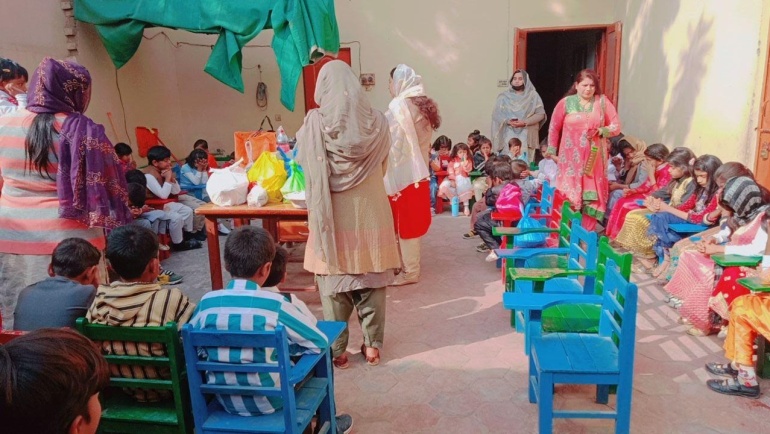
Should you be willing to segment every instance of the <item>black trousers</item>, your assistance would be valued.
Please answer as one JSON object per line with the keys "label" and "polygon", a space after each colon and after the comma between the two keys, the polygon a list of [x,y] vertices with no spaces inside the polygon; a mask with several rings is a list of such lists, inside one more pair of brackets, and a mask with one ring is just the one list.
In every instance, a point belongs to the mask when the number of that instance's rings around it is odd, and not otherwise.
{"label": "black trousers", "polygon": [[492,220],[491,215],[491,209],[489,209],[479,214],[478,218],[474,226],[474,230],[480,237],[487,246],[491,249],[496,249],[500,248],[501,238],[493,236],[492,231],[494,227],[499,226],[499,223]]}

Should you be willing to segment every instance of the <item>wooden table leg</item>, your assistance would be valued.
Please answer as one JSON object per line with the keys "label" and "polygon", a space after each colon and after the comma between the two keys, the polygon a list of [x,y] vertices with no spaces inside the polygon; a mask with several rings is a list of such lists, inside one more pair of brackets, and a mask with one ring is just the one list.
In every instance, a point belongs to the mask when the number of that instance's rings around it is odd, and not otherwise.
{"label": "wooden table leg", "polygon": [[207,216],[205,221],[207,238],[211,284],[213,290],[223,289],[223,280],[221,268],[220,249],[220,245],[218,235],[218,222],[216,218]]}
{"label": "wooden table leg", "polygon": [[262,219],[262,225],[265,230],[273,237],[274,242],[278,243],[279,239],[278,226],[279,218],[267,217]]}

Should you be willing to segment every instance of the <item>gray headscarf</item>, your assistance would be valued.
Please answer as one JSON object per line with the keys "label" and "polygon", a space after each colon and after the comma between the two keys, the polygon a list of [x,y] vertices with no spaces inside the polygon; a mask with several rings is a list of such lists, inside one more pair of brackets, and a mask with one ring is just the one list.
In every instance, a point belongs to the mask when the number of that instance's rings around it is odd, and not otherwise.
{"label": "gray headscarf", "polygon": [[326,63],[320,70],[314,97],[320,108],[309,111],[297,135],[299,148],[297,160],[304,170],[306,181],[306,197],[309,213],[309,229],[317,235],[316,255],[327,264],[332,275],[339,270],[339,265],[333,227],[333,212],[330,193],[344,191],[354,188],[366,179],[377,166],[382,167],[390,149],[390,136],[387,120],[381,112],[372,108],[351,68],[344,62],[337,60]]}
{"label": "gray headscarf", "polygon": [[[531,81],[527,72],[523,70],[516,70],[513,75],[520,73],[522,74],[525,82],[523,93],[517,93],[512,87],[505,91],[499,94],[492,117],[492,128],[491,132],[493,144],[493,151],[497,152],[507,149],[507,140],[511,134],[506,134],[506,129],[511,127],[506,123],[511,119],[515,118],[523,121],[537,112],[544,112],[544,108],[542,100]],[[526,128],[521,128],[518,134],[512,135],[526,137]],[[526,140],[521,140],[524,144],[523,152],[527,148]],[[545,121],[544,118],[539,124],[537,128],[541,127]],[[513,76],[510,81],[512,82]]]}

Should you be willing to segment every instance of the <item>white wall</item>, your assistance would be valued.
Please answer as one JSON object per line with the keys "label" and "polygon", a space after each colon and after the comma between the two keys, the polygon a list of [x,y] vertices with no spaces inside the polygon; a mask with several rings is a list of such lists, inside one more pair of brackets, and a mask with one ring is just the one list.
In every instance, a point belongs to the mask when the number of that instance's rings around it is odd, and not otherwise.
{"label": "white wall", "polygon": [[768,19],[768,1],[744,0],[728,3],[717,0],[681,0],[663,1],[641,0],[620,0],[616,9],[619,18],[624,24],[623,34],[619,113],[626,133],[638,136],[649,142],[662,142],[670,146],[688,146],[698,154],[711,153],[726,161],[740,161],[753,166],[758,108],[760,103],[767,49]]}

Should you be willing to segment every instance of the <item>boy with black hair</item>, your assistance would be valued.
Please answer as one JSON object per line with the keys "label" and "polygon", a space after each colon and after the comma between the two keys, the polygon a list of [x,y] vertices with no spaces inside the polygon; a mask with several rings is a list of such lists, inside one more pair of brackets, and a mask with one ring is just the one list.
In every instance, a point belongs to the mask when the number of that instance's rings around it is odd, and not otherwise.
{"label": "boy with black hair", "polygon": [[133,158],[132,153],[133,152],[130,146],[123,142],[119,142],[113,147],[119,159],[120,164],[123,169],[124,173],[126,173],[130,170],[136,169],[136,163]]}
{"label": "boy with black hair", "polygon": [[495,261],[497,257],[493,250],[499,248],[501,240],[493,235],[493,228],[497,226],[491,217],[491,213],[495,210],[496,203],[499,195],[508,184],[521,177],[522,171],[515,172],[512,164],[506,159],[498,159],[492,165],[490,173],[491,186],[487,191],[485,195],[485,199],[488,209],[479,214],[478,218],[474,226],[474,231],[483,239],[483,244],[477,247],[477,252],[490,252],[485,261],[491,262]]}
{"label": "boy with black hair", "polygon": [[[262,287],[266,291],[279,293],[288,301],[294,305],[304,314],[312,320],[316,319],[305,303],[294,294],[282,293],[278,287],[278,285],[284,282],[287,274],[287,265],[289,256],[289,252],[283,247],[277,244],[276,249],[275,256],[272,262],[271,270]],[[314,324],[318,321],[313,321]]]}
{"label": "boy with black hair", "polygon": [[0,419],[3,432],[17,434],[94,434],[97,430],[101,416],[99,393],[109,385],[110,377],[108,365],[92,341],[73,330],[58,328],[47,328],[30,332],[14,339],[0,348],[0,387],[2,393],[0,400]]}
{"label": "boy with black hair", "polygon": [[205,217],[194,214],[194,210],[206,203],[186,194],[180,194],[181,188],[175,177],[172,167],[170,150],[164,146],[153,146],[147,152],[148,166],[142,170],[145,174],[147,190],[155,197],[162,199],[168,199],[171,194],[177,195],[178,202],[171,202],[164,205],[164,211],[170,214],[175,213],[183,217],[184,223],[184,230],[190,234],[187,238],[191,237],[201,241],[206,241],[206,235],[204,229]]}
{"label": "boy with black hair", "polygon": [[[224,253],[225,269],[234,277],[223,290],[207,292],[202,298],[190,323],[195,329],[237,331],[271,331],[281,324],[285,327],[289,340],[289,348],[297,355],[319,353],[321,349],[329,347],[328,338],[316,326],[317,319],[306,315],[280,294],[261,289],[270,274],[276,251],[275,243],[269,233],[260,227],[244,226],[232,231],[226,240]],[[227,412],[243,416],[250,416],[273,413],[284,405],[279,397],[243,395],[217,399]],[[263,378],[249,374],[248,378],[228,374],[207,378],[208,384],[217,384],[257,386],[262,384]],[[247,355],[231,348],[225,351],[208,351],[208,359],[215,362],[244,363]],[[349,432],[352,420],[347,414],[337,417],[338,433]],[[268,359],[266,352],[254,352],[249,361],[255,363],[277,363]],[[277,374],[270,374],[270,381],[277,383],[279,379]]]}
{"label": "boy with black hair", "polygon": [[14,330],[29,331],[47,327],[74,327],[76,319],[84,316],[94,300],[95,293],[100,281],[99,264],[102,256],[98,249],[85,240],[78,238],[66,238],[54,248],[48,270],[49,277],[25,288],[20,292],[16,305],[13,324]]}
{"label": "boy with black hair", "polygon": [[[196,307],[178,288],[163,288],[157,281],[160,268],[158,257],[158,241],[156,236],[151,230],[135,225],[128,225],[112,230],[107,239],[106,256],[110,268],[117,274],[119,279],[109,285],[101,285],[97,290],[96,297],[86,317],[92,323],[126,327],[161,327],[172,320],[180,327],[188,321]],[[146,356],[166,356],[165,349],[143,343],[116,341],[104,341],[101,348],[105,353],[118,355],[135,354]],[[171,378],[168,369],[159,370],[154,368],[130,366],[112,367],[114,374],[129,378]],[[136,389],[130,389],[126,391],[140,401],[157,401],[171,395],[152,390]]]}

